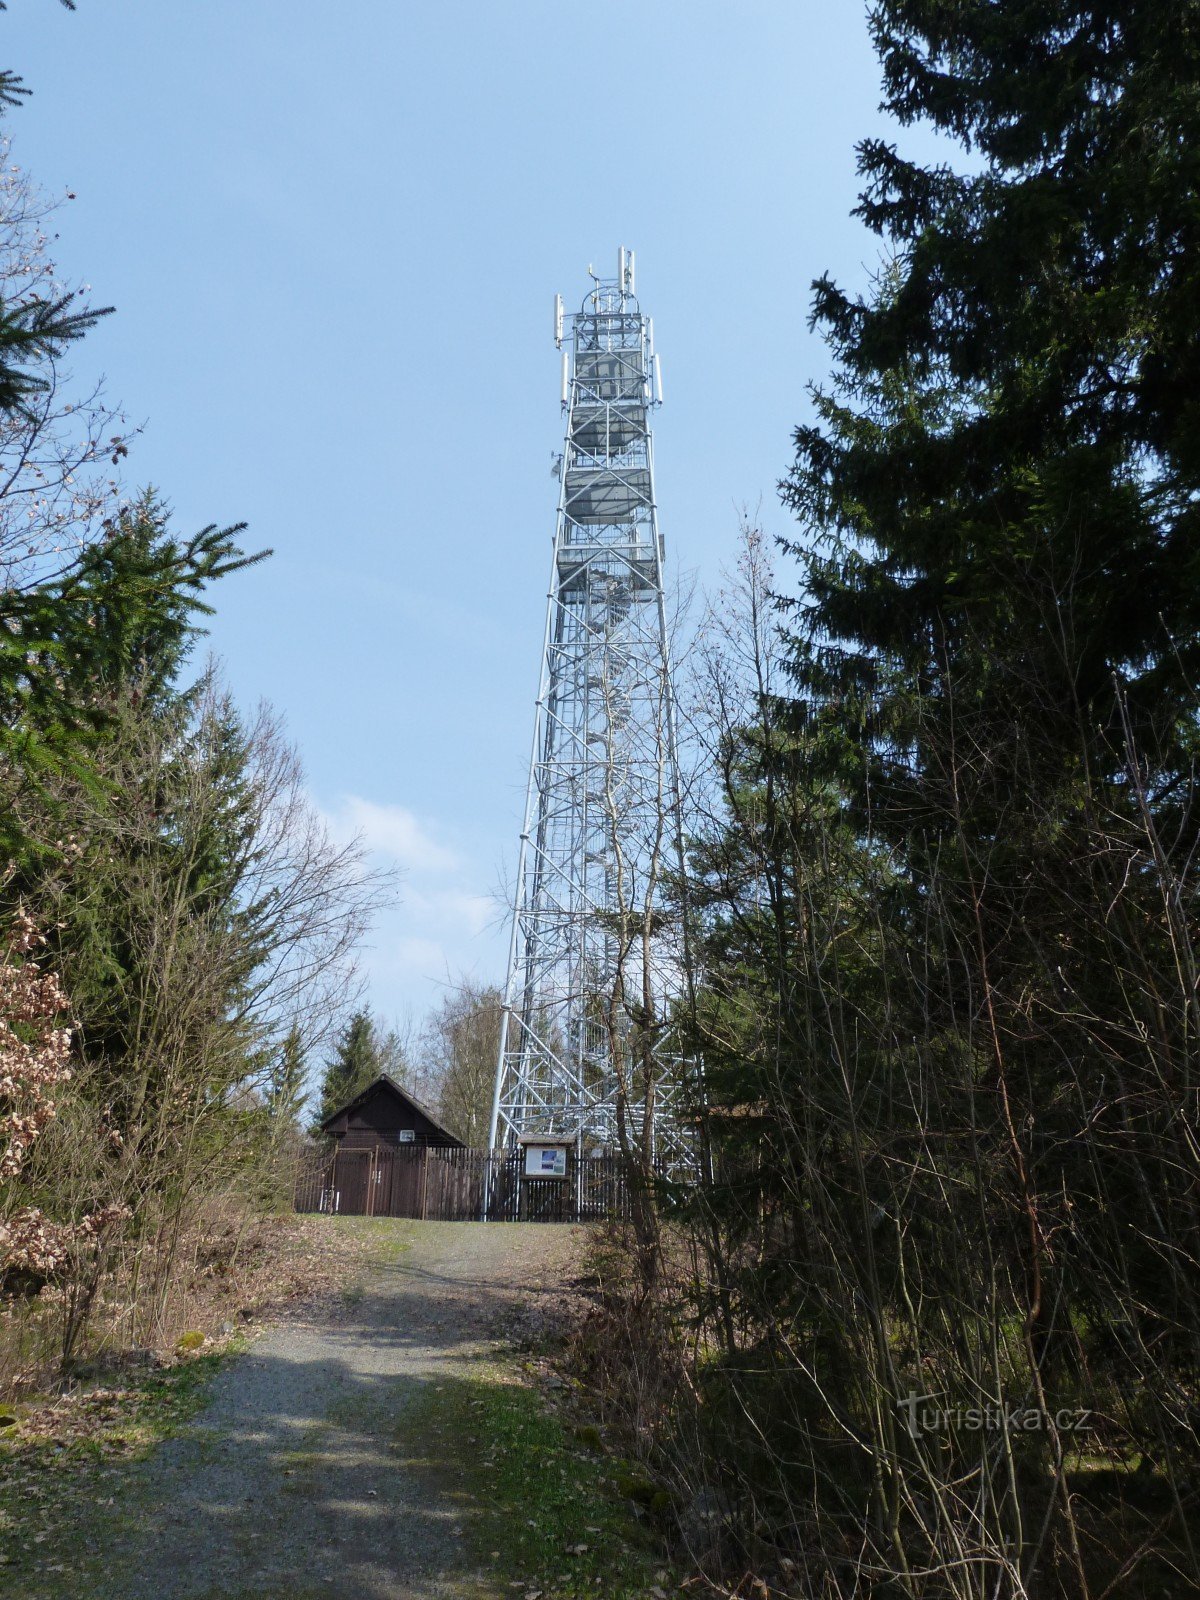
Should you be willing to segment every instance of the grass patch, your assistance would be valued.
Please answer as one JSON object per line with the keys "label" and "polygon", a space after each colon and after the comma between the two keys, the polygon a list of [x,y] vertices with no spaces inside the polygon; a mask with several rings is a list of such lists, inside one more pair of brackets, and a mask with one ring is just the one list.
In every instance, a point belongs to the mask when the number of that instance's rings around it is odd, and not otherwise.
{"label": "grass patch", "polygon": [[407,1219],[350,1217],[332,1217],[324,1220],[334,1235],[351,1243],[357,1256],[358,1274],[343,1285],[339,1292],[340,1302],[347,1307],[357,1306],[365,1299],[366,1288],[363,1273],[367,1269],[395,1265],[411,1247],[413,1236],[413,1224]]}
{"label": "grass patch", "polygon": [[[585,1450],[535,1390],[516,1383],[505,1369],[481,1362],[478,1379],[448,1379],[425,1388],[405,1410],[398,1437],[413,1453],[406,1464],[431,1478],[437,1489],[459,1508],[463,1531],[474,1555],[500,1587],[520,1581],[563,1600],[603,1594],[605,1600],[634,1600],[661,1591],[671,1583],[660,1542],[619,1495],[603,1458]],[[418,1440],[424,1447],[420,1455],[412,1448]]]}
{"label": "grass patch", "polygon": [[15,1583],[13,1591],[29,1595],[77,1594],[79,1552],[96,1544],[96,1531],[116,1519],[128,1466],[144,1459],[162,1441],[183,1430],[205,1403],[208,1386],[222,1361],[239,1350],[241,1342],[235,1340],[218,1351],[199,1355],[164,1370],[120,1378],[121,1387],[79,1388],[60,1397],[23,1406],[20,1426],[0,1433],[0,1593]]}
{"label": "grass patch", "polygon": [[[206,1403],[210,1383],[224,1361],[244,1349],[248,1339],[241,1335],[159,1370],[113,1370],[65,1394],[33,1396],[4,1410],[17,1418],[15,1427],[0,1426],[0,1593],[56,1600],[105,1593],[104,1553],[133,1512],[126,1504],[129,1469],[149,1456],[160,1443],[184,1430]],[[395,1264],[411,1244],[412,1226],[394,1219],[321,1219],[321,1230],[350,1248],[322,1249],[326,1263],[317,1287],[327,1292],[337,1266],[343,1295],[361,1297],[361,1277],[373,1267]],[[287,1463],[288,1484],[302,1491],[314,1470],[315,1456]]]}
{"label": "grass patch", "polygon": [[319,1220],[334,1233],[351,1240],[364,1248],[366,1266],[384,1266],[396,1264],[410,1248],[413,1240],[414,1225],[409,1219],[351,1217],[335,1216]]}

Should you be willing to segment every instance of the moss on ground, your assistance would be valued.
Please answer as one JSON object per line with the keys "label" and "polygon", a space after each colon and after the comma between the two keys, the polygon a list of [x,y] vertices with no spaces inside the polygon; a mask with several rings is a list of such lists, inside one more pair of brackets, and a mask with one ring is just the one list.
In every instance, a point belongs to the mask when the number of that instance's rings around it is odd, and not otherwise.
{"label": "moss on ground", "polygon": [[585,1449],[535,1390],[516,1381],[509,1367],[482,1360],[473,1379],[446,1379],[423,1390],[405,1411],[397,1436],[410,1452],[418,1439],[426,1448],[407,1457],[406,1465],[429,1478],[459,1513],[472,1553],[500,1589],[518,1583],[564,1600],[603,1595],[605,1600],[637,1600],[672,1586],[660,1541],[620,1495],[603,1458]]}
{"label": "moss on ground", "polygon": [[415,1224],[406,1219],[347,1217],[325,1218],[332,1230],[364,1244],[367,1248],[366,1266],[384,1266],[396,1264],[412,1246]]}

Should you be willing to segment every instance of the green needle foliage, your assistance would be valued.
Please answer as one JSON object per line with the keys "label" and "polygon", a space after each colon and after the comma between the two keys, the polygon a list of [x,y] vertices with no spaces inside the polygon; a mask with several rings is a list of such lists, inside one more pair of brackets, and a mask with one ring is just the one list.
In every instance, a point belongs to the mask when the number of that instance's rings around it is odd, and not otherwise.
{"label": "green needle foliage", "polygon": [[[18,408],[47,388],[47,381],[41,369],[47,361],[60,356],[71,343],[81,338],[102,316],[110,314],[112,308],[92,309],[78,306],[79,296],[70,293],[50,299],[28,294],[10,302],[0,301],[0,412]],[[0,116],[21,104],[31,93],[18,73],[0,68]],[[75,10],[75,0],[59,0],[66,9]],[[0,12],[8,9],[0,3]]]}
{"label": "green needle foliage", "polygon": [[299,1131],[301,1117],[307,1096],[307,1060],[301,1030],[293,1026],[284,1038],[270,1069],[265,1103],[277,1134]]}
{"label": "green needle foliage", "polygon": [[[834,644],[826,678],[806,664],[803,675],[820,693],[851,692],[874,706],[874,672],[894,664],[940,706],[948,679],[968,671],[982,710],[1009,722],[1034,695],[1065,719],[1082,714],[1118,743],[1125,714],[1137,741],[1185,770],[1192,755],[1193,684],[1200,666],[1198,363],[1200,156],[1196,151],[1200,25],[1192,3],[1153,4],[885,4],[872,14],[891,108],[902,123],[921,118],[974,151],[980,171],[917,167],[881,140],[860,147],[866,189],[858,213],[884,240],[892,258],[877,295],[854,299],[825,278],[817,286],[813,319],[826,330],[839,364],[836,386],[818,396],[819,422],[801,429],[788,498],[809,526],[841,541],[810,566],[812,636]],[[875,740],[880,773],[903,785],[908,718]]]}
{"label": "green needle foliage", "polygon": [[[715,1180],[686,1202],[709,1263],[694,1303],[716,1346],[698,1374],[698,1430],[747,1548],[784,1548],[833,1592],[952,1596],[1156,1595],[1199,1580],[1200,1182],[1196,1073],[1200,809],[1196,686],[1200,671],[1200,12],[1194,0],[881,0],[870,12],[891,114],[938,130],[960,157],[922,166],[882,139],[860,146],[861,217],[881,240],[885,260],[869,294],[853,296],[826,277],[815,286],[814,317],[835,357],[785,484],[803,590],[785,612],[785,681],[764,627],[761,574],[747,585],[745,644],[726,638],[709,694],[717,800],[692,849],[699,966],[692,1049],[706,1064],[705,1143]],[[1027,1406],[1039,1425],[1022,1433],[966,1421],[911,1431],[907,1396],[936,1395],[942,1412]]]}
{"label": "green needle foliage", "polygon": [[368,1011],[358,1010],[348,1020],[336,1042],[334,1052],[325,1067],[322,1083],[320,1104],[313,1122],[313,1132],[318,1134],[324,1121],[342,1106],[355,1097],[385,1070],[380,1037],[374,1020]]}
{"label": "green needle foliage", "polygon": [[177,675],[200,628],[198,619],[212,613],[204,592],[215,580],[265,559],[269,552],[245,555],[236,542],[245,527],[209,528],[184,541],[170,533],[165,508],[149,491],[133,507],[120,513],[96,543],[89,545],[63,575],[25,590],[10,590],[3,598],[4,627],[0,628],[0,770],[12,799],[0,828],[0,851],[15,857],[31,845],[22,820],[31,794],[45,801],[47,778],[66,771],[88,782],[89,753],[122,702],[158,704],[171,700]]}

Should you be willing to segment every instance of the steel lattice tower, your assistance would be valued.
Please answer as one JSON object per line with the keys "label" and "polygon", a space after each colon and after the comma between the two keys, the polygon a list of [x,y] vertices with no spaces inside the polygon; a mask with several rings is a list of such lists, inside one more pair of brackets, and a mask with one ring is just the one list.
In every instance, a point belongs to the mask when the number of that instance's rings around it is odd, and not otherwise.
{"label": "steel lattice tower", "polygon": [[633,253],[621,250],[616,280],[594,280],[578,314],[564,318],[561,296],[555,304],[555,341],[562,351],[562,400],[566,421],[553,558],[491,1129],[492,1147],[539,1135],[575,1137],[590,1147],[614,1148],[621,1128],[629,1141],[668,1160],[679,1141],[672,1110],[681,1068],[669,1041],[668,1006],[680,969],[662,904],[663,875],[680,865],[680,805],[664,582],[664,549],[656,517],[650,414],[661,401],[661,378],[651,324],[635,298]]}

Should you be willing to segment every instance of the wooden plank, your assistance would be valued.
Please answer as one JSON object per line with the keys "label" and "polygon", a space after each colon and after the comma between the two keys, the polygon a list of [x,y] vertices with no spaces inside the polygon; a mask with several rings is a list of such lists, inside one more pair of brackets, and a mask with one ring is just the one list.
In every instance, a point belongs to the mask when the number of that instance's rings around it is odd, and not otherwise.
{"label": "wooden plank", "polygon": [[296,1211],[340,1210],[344,1214],[456,1220],[512,1220],[587,1221],[628,1214],[628,1183],[619,1157],[584,1157],[568,1182],[524,1178],[520,1151],[493,1152],[425,1146],[368,1149],[336,1149],[331,1159],[318,1152],[306,1152],[298,1163],[293,1196]]}

